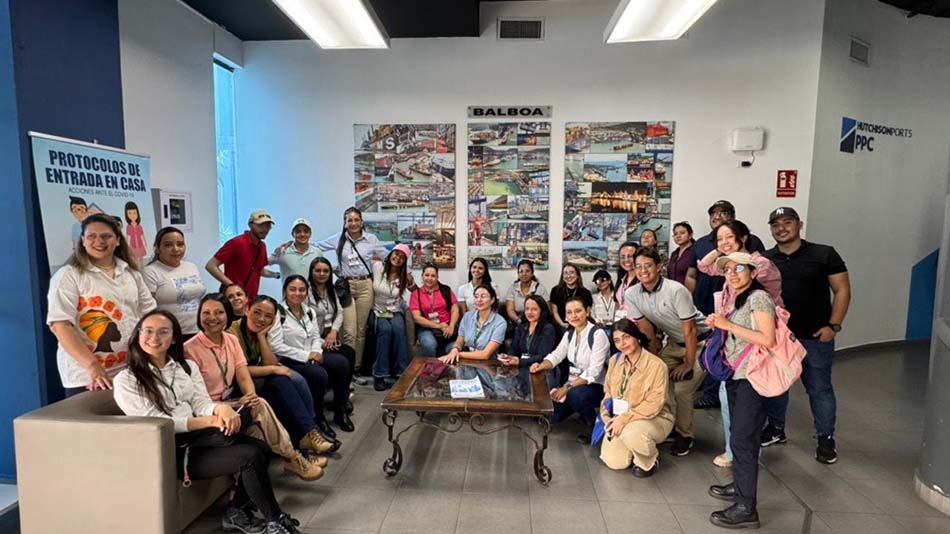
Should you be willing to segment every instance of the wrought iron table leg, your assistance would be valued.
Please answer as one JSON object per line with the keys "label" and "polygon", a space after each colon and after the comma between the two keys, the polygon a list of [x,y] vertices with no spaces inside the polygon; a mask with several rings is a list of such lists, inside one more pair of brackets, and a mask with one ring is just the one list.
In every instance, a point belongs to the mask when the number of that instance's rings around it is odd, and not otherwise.
{"label": "wrought iron table leg", "polygon": [[399,435],[394,435],[394,423],[398,412],[391,410],[385,410],[382,417],[382,421],[386,425],[388,434],[388,441],[392,444],[393,450],[392,456],[384,461],[383,470],[387,477],[393,476],[399,472],[402,464],[403,456],[401,448],[398,442]]}
{"label": "wrought iron table leg", "polygon": [[543,454],[548,445],[548,438],[551,428],[549,419],[545,417],[539,417],[538,421],[542,429],[542,437],[540,447],[536,442],[536,451],[533,466],[535,476],[542,485],[548,485],[552,478],[552,471],[548,466],[544,465]]}

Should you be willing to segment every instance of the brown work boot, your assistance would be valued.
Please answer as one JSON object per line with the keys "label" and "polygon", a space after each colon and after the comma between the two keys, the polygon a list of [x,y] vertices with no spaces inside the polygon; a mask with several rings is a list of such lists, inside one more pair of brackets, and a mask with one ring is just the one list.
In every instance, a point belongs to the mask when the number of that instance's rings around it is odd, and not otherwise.
{"label": "brown work boot", "polygon": [[319,465],[299,452],[296,452],[293,458],[286,460],[283,471],[291,473],[304,480],[311,481],[316,480],[322,477],[324,473],[324,469]]}
{"label": "brown work boot", "polygon": [[315,429],[311,429],[300,441],[299,446],[300,449],[308,449],[320,454],[331,452],[336,448],[336,444],[333,442],[328,440]]}

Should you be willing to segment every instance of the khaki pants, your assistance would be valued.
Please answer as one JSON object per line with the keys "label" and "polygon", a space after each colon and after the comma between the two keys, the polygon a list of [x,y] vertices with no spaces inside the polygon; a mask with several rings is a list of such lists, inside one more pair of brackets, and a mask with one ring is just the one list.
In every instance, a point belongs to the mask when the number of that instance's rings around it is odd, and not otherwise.
{"label": "khaki pants", "polygon": [[250,425],[243,431],[246,435],[260,440],[266,443],[274,453],[286,459],[294,458],[295,450],[288,433],[279,422],[270,405],[263,398],[259,398],[258,406],[252,415],[252,419],[256,424]]}
{"label": "khaki pants", "polygon": [[[693,438],[693,410],[694,394],[698,386],[704,379],[705,374],[698,362],[698,357],[705,343],[699,342],[697,348],[697,357],[693,367],[693,379],[670,383],[670,388],[673,393],[673,410],[675,417],[674,428],[681,436]],[[659,355],[670,370],[682,364],[687,350],[670,340]]]}
{"label": "khaki pants", "polygon": [[[350,306],[344,308],[343,342],[355,349],[355,361],[358,368],[362,359],[368,316],[373,307],[374,293],[371,279],[364,280],[350,280],[349,283],[353,300]],[[371,372],[369,370],[362,370],[364,375]]]}
{"label": "khaki pants", "polygon": [[608,440],[605,436],[602,442],[600,459],[611,469],[620,470],[628,468],[632,463],[644,470],[652,470],[658,455],[656,444],[663,441],[670,432],[674,423],[668,419],[658,417],[650,420],[635,420],[626,425],[620,435]]}

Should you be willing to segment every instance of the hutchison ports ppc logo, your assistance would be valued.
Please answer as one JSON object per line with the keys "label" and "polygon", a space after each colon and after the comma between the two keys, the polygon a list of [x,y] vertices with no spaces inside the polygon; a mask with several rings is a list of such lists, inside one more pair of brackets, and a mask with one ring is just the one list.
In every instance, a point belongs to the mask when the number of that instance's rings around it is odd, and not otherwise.
{"label": "hutchison ports ppc logo", "polygon": [[855,149],[857,122],[856,120],[848,117],[842,117],[842,124],[840,142],[840,151],[849,153],[853,153]]}

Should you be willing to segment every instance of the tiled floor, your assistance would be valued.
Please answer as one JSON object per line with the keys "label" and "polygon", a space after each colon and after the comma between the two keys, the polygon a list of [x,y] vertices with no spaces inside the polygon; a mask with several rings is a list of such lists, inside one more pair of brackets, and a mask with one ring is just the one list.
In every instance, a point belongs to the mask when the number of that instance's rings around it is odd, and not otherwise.
{"label": "tiled floor", "polygon": [[[651,479],[637,479],[629,472],[612,472],[598,460],[598,451],[575,442],[577,426],[570,422],[555,429],[546,461],[555,473],[549,487],[540,486],[529,472],[533,446],[513,430],[480,437],[468,429],[448,436],[427,428],[416,428],[403,436],[404,463],[400,474],[387,480],[380,467],[390,452],[378,404],[383,396],[363,387],[356,397],[357,432],[349,436],[323,479],[309,484],[273,471],[279,502],[311,533],[347,532],[510,533],[602,532],[647,534],[726,532],[708,523],[708,513],[724,506],[705,494],[709,485],[730,479],[730,471],[714,467],[711,460],[722,448],[718,411],[699,412],[697,419],[698,442],[690,455],[682,459],[664,455],[660,471]],[[761,532],[774,533],[944,534],[950,531],[950,518],[924,504],[913,492],[912,481],[922,434],[923,398],[928,356],[925,346],[901,351],[872,351],[840,360],[834,368],[838,399],[838,463],[830,467],[815,462],[809,405],[801,385],[794,388],[789,415],[789,443],[763,450],[759,489]],[[210,510],[186,531],[194,534],[218,531],[221,507]],[[397,429],[411,420],[407,413],[397,418]]]}

